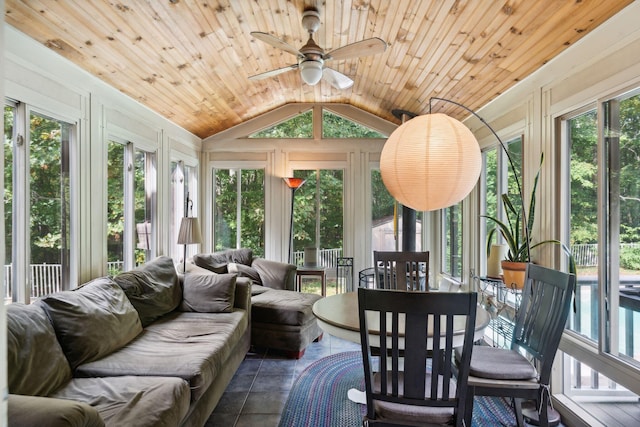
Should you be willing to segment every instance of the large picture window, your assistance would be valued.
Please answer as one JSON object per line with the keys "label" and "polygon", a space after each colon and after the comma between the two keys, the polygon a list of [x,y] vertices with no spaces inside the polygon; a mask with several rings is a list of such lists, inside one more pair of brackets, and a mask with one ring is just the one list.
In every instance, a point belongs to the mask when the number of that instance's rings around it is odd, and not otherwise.
{"label": "large picture window", "polygon": [[[184,256],[184,245],[177,244],[178,237],[181,221],[184,216],[198,216],[197,177],[196,167],[187,165],[182,161],[171,162],[171,213],[170,234],[171,238],[170,243],[172,250],[172,258],[177,262],[181,262]],[[187,245],[187,257],[194,255],[198,249],[198,245]],[[189,202],[187,207],[187,197]]]}
{"label": "large picture window", "polygon": [[129,270],[153,258],[156,252],[156,176],[155,153],[146,151],[136,147],[133,143],[111,140],[108,144],[107,169],[108,178],[107,207],[107,248],[108,258],[107,269],[110,275]]}
{"label": "large picture window", "polygon": [[214,250],[218,251],[224,249],[245,247],[252,249],[254,256],[264,257],[265,251],[265,196],[264,190],[265,178],[264,169],[239,169],[213,169],[214,191]]}
{"label": "large picture window", "polygon": [[342,256],[343,245],[344,191],[344,171],[340,169],[318,169],[316,170],[294,170],[294,177],[305,179],[304,185],[297,190],[294,201],[294,211],[293,254],[294,262],[299,265],[304,264],[304,248],[317,248],[318,264],[327,267],[336,265],[335,258]]}
{"label": "large picture window", "polygon": [[[640,147],[640,91],[633,91],[607,100],[598,106],[563,117],[561,121],[567,154],[568,171],[566,179],[570,195],[568,236],[577,267],[576,311],[570,314],[569,330],[579,338],[580,345],[586,352],[570,350],[574,357],[566,357],[565,393],[588,410],[593,407],[594,398],[638,399],[637,379],[640,374],[640,307],[637,302],[640,291],[640,180],[637,172]],[[602,364],[600,358],[584,356],[591,353],[607,356],[608,363]]]}
{"label": "large picture window", "polygon": [[[518,137],[508,140],[505,144],[508,155],[500,145],[483,151],[483,168],[480,182],[481,194],[481,227],[480,234],[483,245],[480,249],[481,259],[487,260],[487,248],[492,244],[505,244],[500,233],[494,233],[492,242],[487,241],[487,237],[490,233],[491,228],[495,227],[495,223],[486,219],[485,216],[490,216],[505,222],[505,212],[502,201],[502,193],[519,194],[518,183],[521,189],[523,185],[522,174],[522,138]],[[486,263],[480,263],[480,276],[486,275]],[[517,201],[520,197],[511,197],[511,201]],[[516,210],[521,207],[513,205]]]}
{"label": "large picture window", "polygon": [[[6,256],[4,274],[7,292],[4,297],[6,301],[28,302],[49,293],[61,290],[70,284],[71,215],[70,146],[75,125],[30,110],[27,106],[16,103],[5,105],[4,116],[5,140],[4,146],[5,222]],[[30,191],[14,192],[13,188],[21,188],[24,184]],[[30,287],[24,289],[19,284]]]}

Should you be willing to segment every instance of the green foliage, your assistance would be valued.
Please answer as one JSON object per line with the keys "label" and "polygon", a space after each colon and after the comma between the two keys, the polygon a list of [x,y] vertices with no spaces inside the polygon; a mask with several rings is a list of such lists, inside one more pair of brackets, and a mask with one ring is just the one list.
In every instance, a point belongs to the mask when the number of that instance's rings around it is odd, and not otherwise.
{"label": "green foliage", "polygon": [[290,119],[275,125],[269,128],[250,135],[250,138],[313,138],[313,110],[309,110]]}
{"label": "green foliage", "polygon": [[[341,248],[343,243],[343,170],[296,170],[293,176],[305,179],[305,184],[296,191],[294,210],[294,251],[300,251],[307,247],[332,248]],[[319,225],[320,241],[316,241],[316,229]]]}
{"label": "green foliage", "polygon": [[[568,248],[560,241],[553,239],[533,243],[533,230],[535,218],[536,195],[540,173],[539,168],[534,179],[528,207],[528,211],[522,208],[524,201],[519,193],[514,195],[506,193],[502,195],[502,200],[505,207],[506,221],[501,221],[495,217],[487,215],[483,216],[495,224],[495,228],[493,228],[489,231],[487,239],[487,253],[490,253],[490,244],[496,231],[500,232],[508,247],[507,260],[514,262],[531,262],[531,255],[530,251],[540,246],[548,244],[557,244],[561,246],[563,250],[570,258],[570,271],[575,273],[575,262]],[[540,163],[541,167],[544,156],[541,154]]]}
{"label": "green foliage", "polygon": [[[255,256],[264,256],[265,229],[264,170],[260,169],[255,170],[243,169],[217,169],[215,173],[215,213],[214,217],[215,237],[214,247],[216,251],[236,247],[236,239],[238,231],[238,219],[241,223],[241,246],[251,248]],[[237,206],[238,198],[237,190],[238,178],[240,178],[241,192],[240,202],[241,206],[239,219]]]}
{"label": "green foliage", "polygon": [[371,174],[372,217],[374,220],[393,216],[394,210],[395,200],[388,191],[384,185],[381,174],[379,170],[374,170]]}
{"label": "green foliage", "polygon": [[620,258],[620,264],[621,268],[629,270],[633,270],[637,271],[640,270],[640,247],[623,246],[621,249]]}
{"label": "green foliage", "polygon": [[322,138],[386,138],[385,136],[378,132],[328,111],[323,110],[323,124],[322,129],[323,133]]}

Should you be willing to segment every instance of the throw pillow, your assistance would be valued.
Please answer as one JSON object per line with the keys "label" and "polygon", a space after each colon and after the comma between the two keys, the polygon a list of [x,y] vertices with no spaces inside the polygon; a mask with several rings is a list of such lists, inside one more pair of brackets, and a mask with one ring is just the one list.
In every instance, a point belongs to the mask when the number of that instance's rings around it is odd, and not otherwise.
{"label": "throw pillow", "polygon": [[199,266],[220,274],[228,273],[227,264],[232,263],[236,263],[250,266],[253,258],[252,254],[252,250],[244,248],[242,249],[232,249],[206,254],[198,254],[193,256],[193,262]]}
{"label": "throw pillow", "polygon": [[74,290],[51,294],[41,299],[36,303],[42,306],[50,318],[59,341],[72,369],[83,363],[99,359],[122,347],[132,340],[143,330],[137,312],[121,288],[109,278],[99,278],[85,284]]}
{"label": "throw pillow", "polygon": [[236,273],[238,277],[246,277],[251,279],[253,285],[263,285],[259,274],[257,270],[249,266],[243,264],[235,263],[229,263],[227,267],[229,273]]}
{"label": "throw pillow", "polygon": [[159,317],[176,309],[180,304],[182,297],[182,293],[176,269],[171,258],[165,256],[161,256],[134,269],[117,275],[113,279],[123,290],[137,311],[143,327],[147,326]]}
{"label": "throw pillow", "polygon": [[183,300],[180,308],[182,311],[215,313],[230,312],[233,310],[235,300],[236,274],[206,274],[204,275],[187,273],[184,277],[183,292]]}
{"label": "throw pillow", "polygon": [[57,340],[54,329],[45,312],[41,307],[34,304],[28,305],[14,303],[7,306],[7,338],[8,388],[10,393],[28,395],[47,396],[70,381],[72,376],[69,364]]}

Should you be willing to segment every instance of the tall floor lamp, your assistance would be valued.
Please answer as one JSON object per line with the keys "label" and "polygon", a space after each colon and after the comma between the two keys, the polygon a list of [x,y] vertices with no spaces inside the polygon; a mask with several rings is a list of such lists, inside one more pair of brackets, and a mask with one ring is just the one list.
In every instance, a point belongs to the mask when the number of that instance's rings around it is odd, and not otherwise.
{"label": "tall floor lamp", "polygon": [[299,188],[304,184],[305,180],[301,178],[289,177],[284,177],[283,179],[285,183],[291,190],[291,200],[290,223],[289,243],[288,256],[288,263],[294,264],[292,257],[293,237],[293,225],[294,203],[295,191]]}
{"label": "tall floor lamp", "polygon": [[197,217],[188,217],[189,211],[193,209],[193,202],[189,197],[189,193],[187,193],[185,203],[185,216],[182,218],[178,235],[177,243],[184,245],[183,271],[186,275],[186,271],[187,245],[192,244],[197,244],[202,242],[199,223]]}

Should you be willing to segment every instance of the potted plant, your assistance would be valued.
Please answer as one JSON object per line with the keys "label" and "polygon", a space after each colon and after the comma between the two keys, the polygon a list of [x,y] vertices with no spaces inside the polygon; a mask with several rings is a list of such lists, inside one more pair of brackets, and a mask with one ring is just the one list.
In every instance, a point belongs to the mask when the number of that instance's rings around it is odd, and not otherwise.
{"label": "potted plant", "polygon": [[[502,221],[495,217],[488,215],[482,216],[495,223],[495,227],[490,230],[487,237],[487,254],[490,254],[492,240],[497,230],[499,230],[508,248],[506,259],[501,262],[504,283],[508,286],[521,290],[524,285],[524,277],[527,263],[531,262],[531,250],[546,244],[555,244],[560,245],[562,249],[569,257],[570,265],[570,272],[576,274],[575,261],[568,247],[558,240],[550,239],[534,243],[531,238],[535,219],[535,213],[536,193],[540,172],[540,168],[535,175],[527,213],[525,208],[523,197],[520,193],[513,195],[506,193],[502,194],[501,198],[505,209],[506,219]],[[543,160],[543,154],[539,162],[541,167]],[[518,201],[512,201],[512,197],[517,197]]]}

